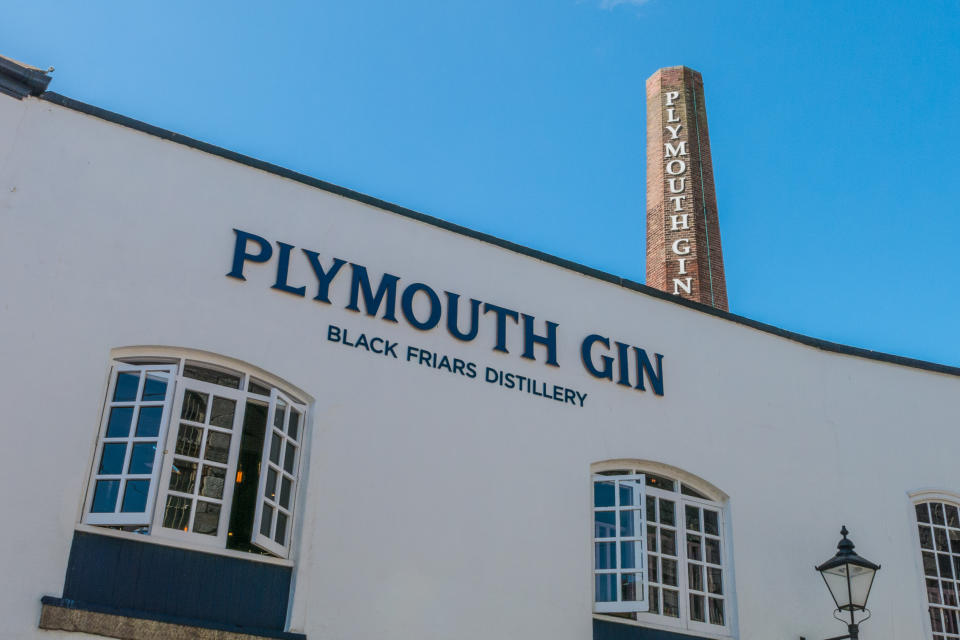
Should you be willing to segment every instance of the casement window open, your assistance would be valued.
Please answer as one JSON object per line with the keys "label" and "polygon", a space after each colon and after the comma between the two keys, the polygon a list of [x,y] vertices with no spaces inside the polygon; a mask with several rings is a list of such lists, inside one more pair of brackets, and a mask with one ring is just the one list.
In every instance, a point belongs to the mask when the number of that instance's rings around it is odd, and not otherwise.
{"label": "casement window open", "polygon": [[697,486],[639,467],[632,468],[602,469],[593,474],[593,572],[594,614],[615,616],[628,623],[667,629],[673,628],[722,635],[730,634],[730,587],[727,573],[723,504],[711,499]]}
{"label": "casement window open", "polygon": [[107,526],[184,542],[184,546],[213,547],[288,557],[305,430],[306,405],[291,394],[241,371],[231,370],[183,358],[161,362],[116,361],[111,371],[84,510],[85,524]]}

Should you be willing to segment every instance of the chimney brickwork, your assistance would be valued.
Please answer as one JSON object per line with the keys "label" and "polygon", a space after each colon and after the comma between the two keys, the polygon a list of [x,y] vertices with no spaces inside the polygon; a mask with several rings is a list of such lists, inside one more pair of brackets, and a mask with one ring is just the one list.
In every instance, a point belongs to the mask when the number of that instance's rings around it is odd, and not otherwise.
{"label": "chimney brickwork", "polygon": [[728,307],[709,138],[701,73],[678,65],[660,69],[646,81],[647,115],[647,284],[667,292],[724,310]]}

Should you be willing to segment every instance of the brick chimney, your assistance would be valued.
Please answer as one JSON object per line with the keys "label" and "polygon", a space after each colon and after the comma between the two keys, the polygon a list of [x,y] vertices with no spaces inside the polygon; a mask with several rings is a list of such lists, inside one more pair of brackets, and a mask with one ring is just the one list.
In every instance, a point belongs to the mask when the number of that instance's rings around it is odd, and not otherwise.
{"label": "brick chimney", "polygon": [[647,111],[647,284],[670,293],[724,310],[728,307],[702,78],[700,73],[683,66],[661,68],[646,81]]}

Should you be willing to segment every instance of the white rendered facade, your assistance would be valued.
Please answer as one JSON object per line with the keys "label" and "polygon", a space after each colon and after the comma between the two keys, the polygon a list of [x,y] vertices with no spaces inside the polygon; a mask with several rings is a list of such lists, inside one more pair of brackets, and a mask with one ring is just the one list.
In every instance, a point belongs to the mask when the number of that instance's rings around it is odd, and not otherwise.
{"label": "white rendered facade", "polygon": [[[113,363],[190,359],[250,375],[297,399],[306,409],[288,557],[248,557],[250,561],[293,567],[286,630],[324,639],[409,638],[590,638],[595,617],[634,627],[635,623],[593,613],[592,476],[605,469],[654,474],[688,484],[720,513],[725,621],[716,628],[648,619],[640,625],[703,638],[819,638],[844,632],[830,617],[830,596],[812,566],[833,554],[841,524],[846,524],[861,554],[881,564],[861,638],[932,638],[914,502],[927,494],[948,505],[960,491],[956,457],[960,371],[879,359],[811,345],[636,288],[625,287],[510,248],[159,137],[46,99],[0,96],[0,352],[6,443],[0,455],[3,575],[0,638],[75,638],[81,634],[38,629],[42,596],[61,597],[74,531],[198,549],[192,542],[102,529],[89,523],[91,480]],[[525,360],[522,321],[505,325],[506,354],[496,350],[495,315],[482,314],[473,341],[456,340],[444,326],[419,331],[402,316],[400,295],[411,282],[533,315],[538,336],[555,321],[557,366],[548,365],[542,343]],[[581,360],[582,342],[595,333],[631,345],[662,356],[663,396],[592,376]],[[350,310],[350,263],[365,266],[374,287],[385,273],[399,276],[395,323]],[[483,379],[487,366],[576,391],[577,401],[548,399]],[[346,262],[329,289],[330,304],[312,300],[318,284],[302,248]],[[270,242],[271,259],[243,264],[244,281],[232,277],[238,229]],[[330,326],[397,344],[397,358],[330,340]],[[477,378],[408,359],[409,347],[476,364]],[[291,244],[287,287],[306,286],[306,296],[276,290],[279,243]],[[421,321],[430,312],[419,295],[413,305]]]}

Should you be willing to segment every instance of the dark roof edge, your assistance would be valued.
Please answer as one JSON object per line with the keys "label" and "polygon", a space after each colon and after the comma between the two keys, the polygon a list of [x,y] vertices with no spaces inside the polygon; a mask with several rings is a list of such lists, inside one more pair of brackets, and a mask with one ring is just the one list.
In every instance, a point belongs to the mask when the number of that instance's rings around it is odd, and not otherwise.
{"label": "dark roof edge", "polygon": [[20,99],[28,95],[39,96],[47,87],[51,79],[47,72],[0,55],[0,92],[11,96]]}
{"label": "dark roof edge", "polygon": [[709,306],[671,295],[663,291],[605,272],[428,215],[260,160],[173,132],[51,92],[44,92],[39,97],[44,100],[92,116],[282,177],[465,236],[637,292],[822,350],[960,377],[960,368],[826,341],[783,329]]}

